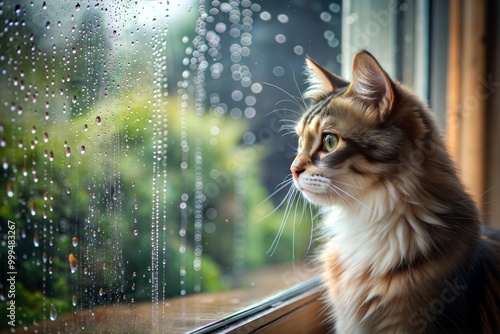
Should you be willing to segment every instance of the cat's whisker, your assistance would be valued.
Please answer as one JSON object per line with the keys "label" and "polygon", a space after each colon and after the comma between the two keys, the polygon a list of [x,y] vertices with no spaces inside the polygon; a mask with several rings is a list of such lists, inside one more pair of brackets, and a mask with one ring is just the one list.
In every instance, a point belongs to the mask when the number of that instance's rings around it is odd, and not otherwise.
{"label": "cat's whisker", "polygon": [[314,221],[315,221],[313,216],[312,205],[304,199],[303,198],[305,205],[307,205],[308,206],[311,217],[310,221],[311,223],[310,236],[308,246],[303,257],[301,258],[303,259],[306,257],[310,250],[312,246],[314,238]]}
{"label": "cat's whisker", "polygon": [[373,210],[370,208],[365,204],[355,197],[353,196],[349,193],[341,188],[336,186],[333,184],[330,185],[335,188],[341,191],[346,194],[346,195],[350,197],[360,204],[368,210],[373,213]]}
{"label": "cat's whisker", "polygon": [[258,206],[262,205],[282,190],[288,186],[293,183],[293,178],[291,174],[289,174],[284,178],[286,179],[279,184],[278,184],[273,192],[258,204]]}
{"label": "cat's whisker", "polygon": [[291,207],[293,206],[293,202],[298,198],[299,193],[295,187],[291,187],[284,200],[288,199],[284,214],[277,234],[270,247],[267,253],[270,253],[270,256],[272,256],[276,250],[280,239],[291,211]]}
{"label": "cat's whisker", "polygon": [[[330,185],[329,189],[331,190],[344,201],[345,204],[353,206],[352,205],[352,203],[351,203],[340,193],[336,190],[340,190],[340,188],[338,187],[333,186],[335,185]],[[335,199],[333,195],[331,194],[329,196],[330,198],[330,200],[333,204],[335,201]]]}
{"label": "cat's whisker", "polygon": [[302,102],[303,108],[302,106],[302,110],[306,110],[307,108],[307,104],[304,98],[304,95],[299,86],[295,75],[295,72],[291,73],[293,74],[294,82],[298,92],[300,93],[300,98]]}
{"label": "cat's whisker", "polygon": [[[293,109],[287,108],[274,108],[274,109],[266,114],[266,116],[268,116],[272,114],[277,112],[282,111],[290,112],[297,115],[301,115],[301,113]],[[279,101],[282,103],[286,102],[293,103],[293,101],[285,100]],[[289,119],[291,121],[295,121],[290,119]]]}
{"label": "cat's whisker", "polygon": [[289,119],[282,119],[277,122],[283,123],[287,123],[280,127],[280,131],[283,130],[290,129],[295,130],[297,123],[295,120]]}
{"label": "cat's whisker", "polygon": [[277,89],[281,91],[287,95],[291,98],[292,98],[294,103],[303,111],[305,111],[306,106],[305,104],[301,105],[298,101],[304,102],[302,98],[302,93],[301,96],[301,100],[300,100],[295,96],[289,93],[289,92],[282,88],[276,85],[266,82],[261,82],[264,84]]}
{"label": "cat's whisker", "polygon": [[332,181],[335,183],[336,183],[350,187],[357,189],[363,190],[367,190],[365,188],[354,185],[347,183],[336,180]]}
{"label": "cat's whisker", "polygon": [[[257,224],[268,218],[281,208],[284,203],[288,203],[289,197],[291,192],[293,192],[293,187],[291,187],[288,192],[287,194],[279,204],[269,213],[263,217],[255,221],[253,224]],[[286,187],[286,184],[279,189],[279,191]],[[279,192],[277,191],[272,194]]]}
{"label": "cat's whisker", "polygon": [[295,135],[295,131],[291,130],[283,133],[282,132],[282,137],[288,136],[289,135],[293,135],[291,136]]}
{"label": "cat's whisker", "polygon": [[[292,261],[294,264],[295,260],[295,234],[297,219],[297,210],[299,205],[299,201],[297,199],[295,206],[294,218],[293,222],[292,235]],[[302,219],[302,215],[299,222],[299,224]]]}

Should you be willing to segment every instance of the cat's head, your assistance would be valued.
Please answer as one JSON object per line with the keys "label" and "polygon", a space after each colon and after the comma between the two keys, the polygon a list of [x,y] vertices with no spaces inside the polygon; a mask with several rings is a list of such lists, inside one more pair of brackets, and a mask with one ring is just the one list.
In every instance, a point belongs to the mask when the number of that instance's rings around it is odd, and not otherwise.
{"label": "cat's head", "polygon": [[[372,55],[365,51],[361,51],[354,57],[351,83],[342,79],[307,58],[306,66],[309,88],[303,95],[313,101],[312,105],[302,116],[296,127],[296,132],[299,137],[297,155],[291,166],[295,187],[299,189],[310,202],[325,206],[352,202],[388,180],[399,179],[404,171],[413,168],[412,154],[419,150],[419,144],[429,133],[433,127],[427,115],[426,107],[407,88],[391,80]],[[416,166],[416,173],[421,166]]]}

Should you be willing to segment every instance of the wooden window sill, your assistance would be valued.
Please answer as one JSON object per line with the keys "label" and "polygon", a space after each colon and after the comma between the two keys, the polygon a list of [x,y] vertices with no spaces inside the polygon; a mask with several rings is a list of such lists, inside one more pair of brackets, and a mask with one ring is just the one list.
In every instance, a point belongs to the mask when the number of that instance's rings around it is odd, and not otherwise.
{"label": "wooden window sill", "polygon": [[25,328],[18,328],[17,332],[35,332],[108,333],[231,333],[274,333],[278,332],[301,333],[325,333],[327,328],[323,316],[323,305],[320,299],[322,292],[319,280],[311,268],[300,265],[276,265],[250,274],[245,277],[252,287],[242,289],[178,297],[153,304],[145,302],[133,304],[126,303],[104,306],[60,316],[54,321],[47,321]]}

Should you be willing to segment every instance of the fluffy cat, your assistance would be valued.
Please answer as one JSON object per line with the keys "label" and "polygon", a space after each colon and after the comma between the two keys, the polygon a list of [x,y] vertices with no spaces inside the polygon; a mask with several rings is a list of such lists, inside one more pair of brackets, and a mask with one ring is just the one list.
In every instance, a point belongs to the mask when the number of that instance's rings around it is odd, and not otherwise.
{"label": "fluffy cat", "polygon": [[321,207],[323,211],[323,225],[320,238],[323,242],[319,258],[327,292],[325,297],[335,333],[500,333],[500,233],[481,226],[478,210],[460,182],[431,112],[406,86],[390,79],[372,55],[361,50],[353,59],[352,82],[347,82],[310,60],[306,60],[309,88],[303,96],[312,100],[312,105],[302,116],[296,127],[299,138],[298,153],[291,166],[295,186],[308,201]]}

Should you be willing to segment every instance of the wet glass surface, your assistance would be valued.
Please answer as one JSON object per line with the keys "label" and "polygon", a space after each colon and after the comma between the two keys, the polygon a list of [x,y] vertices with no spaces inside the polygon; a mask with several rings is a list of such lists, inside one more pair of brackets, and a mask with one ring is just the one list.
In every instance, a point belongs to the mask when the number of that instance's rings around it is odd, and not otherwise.
{"label": "wet glass surface", "polygon": [[[128,325],[154,330],[194,318],[192,305],[219,299],[221,313],[214,312],[210,318],[226,315],[313,276],[311,271],[290,269],[291,262],[300,267],[312,252],[313,211],[295,196],[287,195],[290,183],[288,166],[294,156],[296,139],[287,132],[305,106],[301,97],[304,59],[307,54],[333,71],[340,72],[341,8],[339,1],[302,1],[276,2],[254,1],[110,1],[17,0],[0,2],[0,145],[2,202],[0,206],[2,275],[0,290],[1,317],[11,314],[7,308],[13,300],[16,306],[12,321],[0,329],[21,331],[120,331]],[[170,301],[201,293],[217,293],[193,302],[174,302],[184,306],[168,318]],[[6,279],[13,276],[16,284],[12,285]],[[142,314],[138,319],[129,314]]]}

